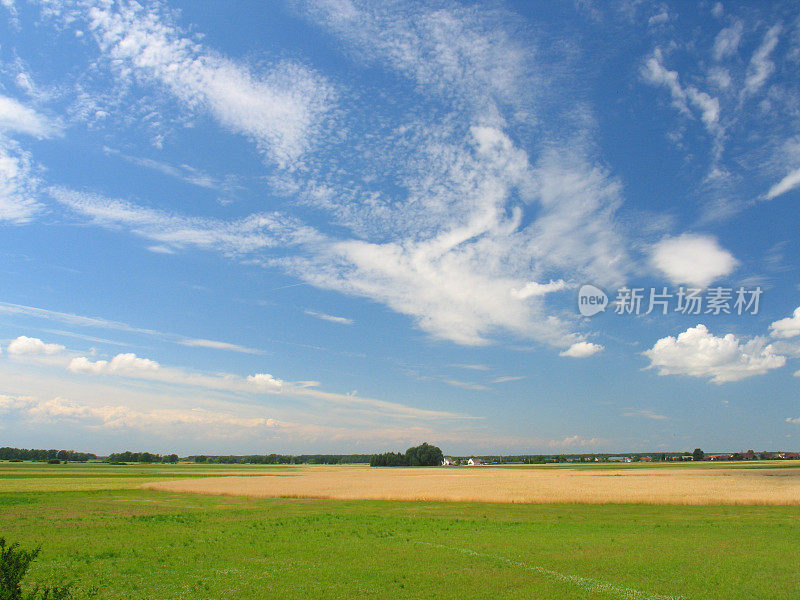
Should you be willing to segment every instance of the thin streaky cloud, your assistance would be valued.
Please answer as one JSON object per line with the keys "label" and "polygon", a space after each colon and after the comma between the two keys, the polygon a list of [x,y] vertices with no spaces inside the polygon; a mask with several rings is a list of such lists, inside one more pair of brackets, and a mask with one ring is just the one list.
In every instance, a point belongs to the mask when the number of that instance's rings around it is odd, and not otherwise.
{"label": "thin streaky cloud", "polygon": [[247,354],[262,355],[267,353],[263,350],[247,347],[231,343],[224,342],[206,339],[188,339],[177,342],[183,346],[192,347],[207,348],[212,349],[230,351]]}
{"label": "thin streaky cloud", "polygon": [[492,383],[503,383],[522,380],[526,378],[525,376],[503,376],[497,378],[492,381]]}
{"label": "thin streaky cloud", "polygon": [[349,318],[331,315],[311,310],[305,310],[304,313],[315,318],[338,324],[345,325],[354,325],[354,320]]}

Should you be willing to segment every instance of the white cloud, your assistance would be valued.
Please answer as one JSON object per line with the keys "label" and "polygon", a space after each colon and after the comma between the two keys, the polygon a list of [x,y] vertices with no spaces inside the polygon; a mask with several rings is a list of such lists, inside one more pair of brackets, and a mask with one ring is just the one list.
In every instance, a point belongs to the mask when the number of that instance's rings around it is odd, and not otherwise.
{"label": "white cloud", "polygon": [[775,65],[769,58],[777,44],[782,27],[779,23],[769,29],[765,35],[762,43],[753,55],[747,70],[744,92],[746,94],[752,94],[758,91],[775,70]]}
{"label": "white cloud", "polygon": [[434,6],[365,2],[356,0],[344,3],[333,1],[305,2],[305,10],[307,15],[348,42],[365,61],[383,60],[393,68],[411,79],[426,91],[434,93],[480,114],[494,125],[501,121],[496,102],[516,104],[530,97],[530,82],[536,80],[536,74],[529,64],[535,49],[525,48],[515,40],[508,30],[514,16],[485,6],[480,8],[443,4]]}
{"label": "white cloud", "polygon": [[21,411],[25,411],[37,405],[38,401],[34,397],[28,396],[11,396],[0,394],[0,414],[7,414]]}
{"label": "white cloud", "polygon": [[348,318],[344,317],[335,316],[324,313],[314,311],[310,310],[305,310],[305,314],[312,316],[316,318],[334,323],[346,325],[351,325],[354,323],[353,319]]}
{"label": "white cloud", "polygon": [[699,111],[701,120],[708,131],[716,136],[720,136],[722,132],[719,122],[720,110],[719,100],[691,85],[685,87],[681,85],[677,71],[668,70],[663,64],[663,57],[660,49],[656,49],[651,57],[647,59],[642,69],[642,74],[645,80],[654,85],[666,87],[670,93],[675,107],[686,115],[693,115],[690,106]]}
{"label": "white cloud", "polygon": [[373,413],[379,413],[418,419],[459,419],[472,418],[465,415],[443,411],[422,409],[393,402],[363,397],[355,393],[343,394],[314,389],[308,382],[291,383],[283,381],[269,374],[259,373],[244,377],[226,373],[207,374],[189,371],[178,367],[165,367],[152,360],[138,357],[130,352],[115,356],[111,361],[101,360],[93,361],[85,357],[75,357],[63,365],[70,371],[77,374],[97,376],[113,376],[143,380],[163,384],[170,387],[202,389],[211,392],[231,393],[235,395],[261,393],[280,394],[290,397]]}
{"label": "white cloud", "polygon": [[493,380],[492,383],[503,383],[522,380],[526,378],[523,376],[502,376]]}
{"label": "white cloud", "polygon": [[247,381],[260,388],[279,389],[282,387],[283,382],[269,374],[257,373],[258,374],[251,375],[247,377]]}
{"label": "white cloud", "polygon": [[55,124],[32,109],[9,97],[0,95],[0,133],[7,132],[20,133],[39,138],[51,137],[60,133],[60,128]]}
{"label": "white cloud", "polygon": [[764,338],[755,338],[743,344],[732,333],[719,338],[710,333],[705,325],[700,324],[681,333],[677,337],[669,336],[658,340],[653,347],[644,353],[651,361],[650,367],[658,369],[659,375],[683,375],[701,378],[708,378],[713,382],[719,384],[736,381],[749,377],[766,373],[770,370],[782,367],[786,361],[785,357],[775,354],[772,345],[766,345]]}
{"label": "white cloud", "polygon": [[652,27],[664,24],[670,22],[670,17],[669,13],[665,10],[648,18],[648,26]]}
{"label": "white cloud", "polygon": [[774,322],[770,325],[771,335],[777,338],[791,338],[800,335],[800,307],[795,309],[792,317],[785,318]]}
{"label": "white cloud", "polygon": [[0,395],[0,413],[15,413],[19,416],[26,417],[36,422],[71,422],[93,429],[129,429],[140,430],[149,434],[157,433],[171,436],[190,433],[197,437],[214,436],[227,437],[239,435],[251,429],[263,431],[280,428],[282,423],[273,418],[250,416],[242,416],[228,412],[213,411],[198,407],[186,408],[134,408],[121,404],[92,404],[56,397],[45,402],[33,397],[13,397]]}
{"label": "white cloud", "polygon": [[648,409],[637,409],[631,410],[622,413],[622,417],[635,418],[644,418],[654,420],[668,420],[667,416],[660,414]]}
{"label": "white cloud", "polygon": [[24,336],[19,336],[8,344],[7,351],[10,354],[22,355],[35,354],[45,354],[50,355],[59,353],[66,348],[62,345],[51,343],[44,343],[41,339]]}
{"label": "white cloud", "polygon": [[568,285],[562,280],[552,281],[546,284],[542,284],[535,282],[528,282],[525,286],[520,289],[512,289],[511,293],[515,298],[524,299],[538,296],[542,296],[548,293],[565,289]]}
{"label": "white cloud", "polygon": [[307,149],[323,115],[331,105],[332,89],[319,76],[303,66],[287,62],[276,64],[265,74],[255,74],[246,66],[220,56],[187,37],[171,25],[169,17],[156,9],[147,10],[135,3],[127,5],[100,4],[88,10],[89,24],[110,64],[123,77],[129,74],[162,85],[191,109],[205,108],[224,126],[235,132],[245,134],[255,140],[260,148],[281,166],[290,166]]}
{"label": "white cloud", "polygon": [[492,389],[484,385],[472,382],[466,382],[459,380],[450,379],[442,380],[449,385],[463,389],[471,390],[476,391],[487,391]]}
{"label": "white cloud", "polygon": [[190,347],[198,347],[231,351],[248,354],[264,354],[264,351],[258,349],[250,348],[230,343],[204,339],[186,339],[179,342],[179,344]]}
{"label": "white cloud", "polygon": [[800,425],[800,417],[798,417],[790,418],[792,417],[786,419],[786,421],[787,423]]}
{"label": "white cloud", "polygon": [[168,176],[205,189],[222,190],[226,188],[224,183],[209,175],[193,167],[184,164],[177,166],[153,159],[131,156],[109,147],[104,147],[103,150],[108,154],[118,156],[127,162],[153,170]]}
{"label": "white cloud", "polygon": [[743,26],[742,22],[738,21],[731,26],[720,31],[716,36],[712,53],[715,60],[719,61],[737,52],[743,31]]}
{"label": "white cloud", "polygon": [[160,367],[158,363],[149,359],[141,358],[132,353],[124,353],[114,356],[110,362],[105,360],[91,361],[85,357],[75,357],[69,364],[68,369],[74,373],[95,374],[116,373],[124,375],[155,371]]}
{"label": "white cloud", "polygon": [[163,335],[156,331],[147,329],[137,328],[124,323],[109,320],[96,317],[89,317],[16,304],[0,302],[0,312],[8,314],[13,314],[30,316],[49,320],[53,320],[72,325],[118,330],[127,332],[148,334],[149,335]]}
{"label": "white cloud", "polygon": [[573,344],[567,349],[559,353],[559,356],[575,358],[584,358],[595,354],[603,350],[604,346],[590,342],[582,341]]}
{"label": "white cloud", "polygon": [[302,226],[294,219],[275,213],[254,214],[235,221],[225,221],[217,219],[181,216],[115,199],[55,187],[49,189],[50,196],[76,213],[92,219],[98,225],[109,227],[127,226],[135,234],[158,242],[165,247],[181,249],[189,247],[218,251],[228,255],[242,254],[282,244],[290,244],[305,240],[309,241],[320,238],[311,228]]}
{"label": "white cloud", "polygon": [[674,284],[687,284],[705,288],[719,278],[728,275],[734,270],[738,263],[731,253],[721,247],[713,236],[686,233],[676,237],[666,238],[655,244],[651,250],[651,264]]}
{"label": "white cloud", "polygon": [[26,223],[41,210],[41,206],[36,200],[38,193],[39,180],[35,173],[35,167],[30,154],[20,148],[18,144],[12,140],[4,138],[0,133],[0,222],[5,221],[13,223]]}
{"label": "white cloud", "polygon": [[800,168],[798,168],[789,173],[780,181],[770,188],[766,195],[766,199],[773,199],[778,196],[797,188],[800,184]]}
{"label": "white cloud", "polygon": [[[311,255],[286,259],[278,263],[311,285],[377,300],[398,312],[411,316],[419,327],[435,337],[466,345],[486,344],[499,331],[561,347],[570,339],[569,325],[547,311],[543,295],[527,293],[558,289],[564,284],[553,281],[547,288],[526,285],[553,271],[568,272],[571,279],[583,278],[610,284],[622,281],[630,263],[622,238],[612,220],[621,201],[619,185],[600,168],[575,154],[548,151],[534,168],[506,134],[489,128],[472,129],[464,147],[454,144],[425,157],[410,183],[410,198],[381,210],[382,231],[398,232],[391,241],[376,242],[353,240],[313,245]],[[523,207],[509,203],[514,188],[530,200],[538,217],[522,227]],[[358,205],[352,208],[359,225],[371,208],[360,209]]]}

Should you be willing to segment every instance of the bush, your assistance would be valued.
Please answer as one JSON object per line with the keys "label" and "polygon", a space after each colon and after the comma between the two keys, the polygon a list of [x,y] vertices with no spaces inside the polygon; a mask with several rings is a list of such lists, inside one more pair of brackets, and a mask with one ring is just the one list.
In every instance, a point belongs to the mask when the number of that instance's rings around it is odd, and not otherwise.
{"label": "bush", "polygon": [[49,459],[47,462],[47,464],[61,464],[61,461],[58,459]]}
{"label": "bush", "polygon": [[30,551],[21,550],[18,543],[7,545],[5,539],[0,538],[0,600],[67,600],[72,598],[69,585],[40,588],[37,586],[27,593],[23,593],[21,583],[32,563],[40,553],[40,547]]}

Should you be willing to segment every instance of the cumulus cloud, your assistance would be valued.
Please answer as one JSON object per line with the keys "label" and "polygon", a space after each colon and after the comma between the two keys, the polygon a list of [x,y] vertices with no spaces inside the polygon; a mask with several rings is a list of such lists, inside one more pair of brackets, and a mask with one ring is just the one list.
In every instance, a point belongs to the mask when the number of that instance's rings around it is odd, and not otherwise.
{"label": "cumulus cloud", "polygon": [[651,349],[643,353],[651,360],[650,368],[658,369],[659,375],[683,375],[701,378],[708,378],[713,382],[719,384],[736,381],[752,376],[764,374],[771,370],[784,366],[787,358],[776,354],[772,346],[767,344],[763,338],[755,338],[742,344],[732,333],[719,338],[709,332],[705,325],[700,324],[681,333],[677,337],[669,336],[658,340]]}
{"label": "cumulus cloud", "polygon": [[800,306],[794,310],[794,311],[792,316],[774,322],[770,325],[771,335],[777,338],[791,338],[800,335]]}
{"label": "cumulus cloud", "polygon": [[41,339],[24,336],[19,336],[8,344],[7,349],[8,354],[24,355],[31,354],[45,354],[50,355],[59,353],[66,348],[62,345],[51,343],[44,343]]}
{"label": "cumulus cloud", "polygon": [[277,390],[281,389],[283,382],[280,380],[275,378],[270,374],[258,373],[253,375],[247,376],[247,381],[260,388],[263,388]]}
{"label": "cumulus cloud", "polygon": [[800,417],[793,417],[795,418],[789,417],[791,418],[787,418],[786,421],[788,423],[800,425]]}
{"label": "cumulus cloud", "polygon": [[575,358],[584,358],[595,354],[603,350],[604,346],[590,342],[582,341],[573,344],[567,349],[559,353],[559,356]]}
{"label": "cumulus cloud", "polygon": [[676,237],[666,238],[655,244],[651,250],[651,264],[674,284],[687,284],[704,288],[719,278],[730,274],[739,263],[731,253],[721,247],[713,236],[686,233]]}
{"label": "cumulus cloud", "polygon": [[138,357],[132,353],[123,353],[115,356],[109,361],[102,360],[92,361],[85,357],[75,357],[69,364],[68,369],[74,373],[95,374],[117,373],[122,374],[155,371],[159,369],[159,364],[153,360]]}

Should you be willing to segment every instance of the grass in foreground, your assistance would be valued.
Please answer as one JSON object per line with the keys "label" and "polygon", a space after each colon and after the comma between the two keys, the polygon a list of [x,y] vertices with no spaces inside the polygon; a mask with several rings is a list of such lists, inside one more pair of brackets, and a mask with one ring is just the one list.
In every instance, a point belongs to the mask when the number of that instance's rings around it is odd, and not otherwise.
{"label": "grass in foreground", "polygon": [[796,507],[670,506],[623,505],[531,505],[234,498],[173,494],[134,489],[8,492],[0,494],[0,535],[28,547],[43,546],[42,554],[31,570],[31,582],[74,581],[74,596],[106,599],[249,598],[508,598],[567,599],[654,598],[786,600],[800,597],[796,552],[800,542],[800,510]]}

